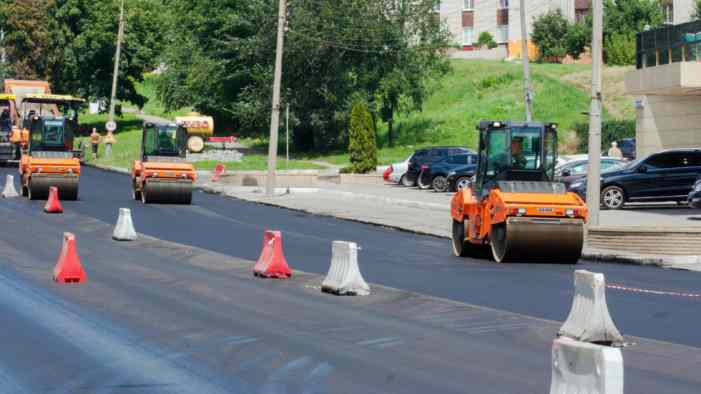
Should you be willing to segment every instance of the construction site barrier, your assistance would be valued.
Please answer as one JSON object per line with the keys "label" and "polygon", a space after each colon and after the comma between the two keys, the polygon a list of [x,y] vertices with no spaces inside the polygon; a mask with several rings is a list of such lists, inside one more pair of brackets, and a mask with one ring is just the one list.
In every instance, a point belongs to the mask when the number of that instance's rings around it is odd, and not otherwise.
{"label": "construction site barrier", "polygon": [[19,196],[19,195],[14,185],[14,177],[11,175],[6,175],[6,180],[2,193],[2,198],[15,198]]}
{"label": "construction site barrier", "polygon": [[58,259],[53,271],[53,280],[60,283],[83,283],[87,281],[87,276],[82,266],[77,250],[75,235],[71,233],[65,232],[63,238],[63,245]]}
{"label": "construction site barrier", "polygon": [[358,246],[355,242],[334,241],[332,245],[332,256],[331,265],[327,275],[322,284],[322,291],[339,295],[356,295],[365,296],[370,294],[370,288],[363,278],[358,265]]}
{"label": "construction site barrier", "polygon": [[559,335],[566,336],[579,341],[604,344],[623,344],[624,339],[615,325],[609,313],[606,298],[606,285],[604,275],[583,270],[576,270],[575,275],[575,292],[572,307],[567,319],[559,331]]}
{"label": "construction site barrier", "polygon": [[44,207],[44,212],[49,213],[56,214],[63,213],[63,209],[59,199],[58,187],[53,186],[49,188],[49,196],[47,201]]}
{"label": "construction site barrier", "polygon": [[254,275],[267,278],[274,278],[283,279],[291,277],[292,272],[284,256],[282,242],[282,237],[280,231],[265,231],[262,250],[260,257],[254,267]]}
{"label": "construction site barrier", "polygon": [[137,234],[134,227],[133,223],[130,209],[126,208],[119,208],[119,216],[112,237],[114,240],[121,241],[133,241],[137,239]]}
{"label": "construction site barrier", "polygon": [[552,345],[552,372],[550,394],[624,394],[624,372],[623,357],[619,348],[608,347],[574,340],[570,338],[561,337],[555,340]]}

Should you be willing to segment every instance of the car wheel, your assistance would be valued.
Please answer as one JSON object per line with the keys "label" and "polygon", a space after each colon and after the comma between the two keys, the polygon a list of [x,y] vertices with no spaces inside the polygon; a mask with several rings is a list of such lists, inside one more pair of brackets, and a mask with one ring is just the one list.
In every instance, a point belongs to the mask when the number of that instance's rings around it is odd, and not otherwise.
{"label": "car wheel", "polygon": [[422,190],[426,190],[430,188],[431,187],[431,183],[424,183],[423,180],[423,171],[422,171],[417,178],[417,186]]}
{"label": "car wheel", "polygon": [[455,185],[456,185],[456,189],[459,190],[466,188],[470,186],[470,177],[461,177],[457,179]]}
{"label": "car wheel", "polygon": [[601,196],[601,203],[606,209],[610,209],[614,210],[622,208],[625,202],[625,193],[623,189],[617,186],[608,186],[603,189]]}
{"label": "car wheel", "polygon": [[449,189],[449,184],[446,177],[442,176],[439,175],[434,178],[432,182],[432,186],[435,192],[447,192]]}
{"label": "car wheel", "polygon": [[403,186],[408,187],[412,187],[416,185],[409,181],[407,174],[405,174],[401,176],[400,180],[400,184]]}

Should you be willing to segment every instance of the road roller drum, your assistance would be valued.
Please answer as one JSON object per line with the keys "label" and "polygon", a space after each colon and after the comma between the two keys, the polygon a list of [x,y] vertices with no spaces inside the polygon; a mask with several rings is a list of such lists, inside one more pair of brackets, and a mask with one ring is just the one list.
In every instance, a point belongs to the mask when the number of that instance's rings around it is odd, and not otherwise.
{"label": "road roller drum", "polygon": [[569,219],[529,218],[509,217],[505,223],[492,225],[489,240],[495,261],[500,262],[518,261],[541,262],[576,263],[582,255],[584,224],[582,219]]}
{"label": "road roller drum", "polygon": [[145,182],[141,195],[143,203],[180,204],[191,205],[193,185],[192,181],[179,181],[154,179],[150,179]]}
{"label": "road roller drum", "polygon": [[53,186],[58,188],[60,200],[77,200],[78,196],[79,180],[78,176],[62,176],[40,175],[35,174],[30,179],[27,187],[28,197],[33,200],[43,200],[49,197],[49,188]]}

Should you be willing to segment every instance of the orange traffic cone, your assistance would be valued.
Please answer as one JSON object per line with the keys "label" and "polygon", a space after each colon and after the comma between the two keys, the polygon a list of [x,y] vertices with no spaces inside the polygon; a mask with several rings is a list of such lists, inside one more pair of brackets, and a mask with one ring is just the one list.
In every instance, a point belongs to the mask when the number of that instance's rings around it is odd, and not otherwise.
{"label": "orange traffic cone", "polygon": [[267,278],[272,278],[285,279],[291,277],[292,271],[288,265],[283,253],[281,232],[277,231],[266,231],[264,235],[263,248],[260,256],[254,267],[254,275]]}
{"label": "orange traffic cone", "polygon": [[63,213],[63,209],[60,203],[58,195],[58,188],[53,186],[49,188],[49,196],[44,208],[44,212],[49,213]]}
{"label": "orange traffic cone", "polygon": [[60,283],[83,283],[87,281],[87,276],[80,261],[77,251],[75,235],[67,232],[64,235],[62,250],[53,271],[53,280]]}
{"label": "orange traffic cone", "polygon": [[214,174],[212,177],[212,182],[218,182],[220,179],[225,170],[225,166],[223,164],[219,163],[215,168]]}

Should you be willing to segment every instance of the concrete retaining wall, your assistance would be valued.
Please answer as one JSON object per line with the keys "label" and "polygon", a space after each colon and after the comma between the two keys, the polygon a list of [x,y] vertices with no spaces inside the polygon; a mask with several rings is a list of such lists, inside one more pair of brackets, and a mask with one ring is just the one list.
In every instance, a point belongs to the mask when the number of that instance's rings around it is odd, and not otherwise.
{"label": "concrete retaining wall", "polygon": [[614,250],[618,252],[627,252],[639,254],[660,255],[701,255],[701,226],[682,228],[675,228],[632,226],[600,226],[588,228],[587,241],[589,247],[605,250]]}
{"label": "concrete retaining wall", "polygon": [[[384,182],[382,175],[376,174],[356,174],[320,175],[318,171],[314,170],[301,170],[297,171],[278,172],[276,177],[277,183],[277,187],[314,187],[319,185],[319,182],[328,182],[344,184],[383,184]],[[231,171],[222,175],[221,182],[233,186],[253,186],[260,187],[265,185],[266,177],[266,173],[259,171]]]}

